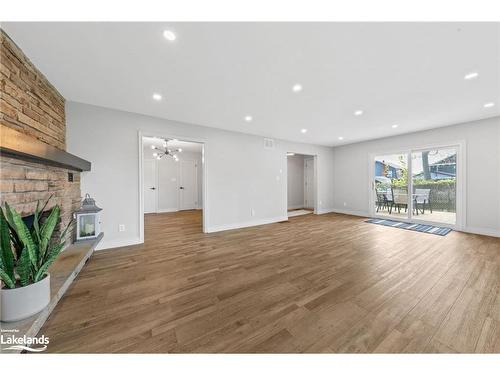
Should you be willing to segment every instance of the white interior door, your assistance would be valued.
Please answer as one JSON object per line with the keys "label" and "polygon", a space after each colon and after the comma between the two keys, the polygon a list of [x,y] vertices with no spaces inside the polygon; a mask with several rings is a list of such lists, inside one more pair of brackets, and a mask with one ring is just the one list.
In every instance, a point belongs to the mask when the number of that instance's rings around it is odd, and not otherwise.
{"label": "white interior door", "polygon": [[143,171],[144,201],[144,213],[157,213],[157,187],[156,160],[149,160],[145,159],[143,166]]}
{"label": "white interior door", "polygon": [[314,209],[314,158],[305,158],[304,161],[304,207],[307,208]]}
{"label": "white interior door", "polygon": [[179,163],[169,157],[168,157],[158,161],[158,212],[173,212],[178,211],[179,207]]}
{"label": "white interior door", "polygon": [[179,187],[180,195],[179,193],[180,201],[180,210],[184,210],[193,209],[197,208],[198,193],[197,184],[197,165],[196,161],[192,160],[179,160],[180,168],[180,182]]}

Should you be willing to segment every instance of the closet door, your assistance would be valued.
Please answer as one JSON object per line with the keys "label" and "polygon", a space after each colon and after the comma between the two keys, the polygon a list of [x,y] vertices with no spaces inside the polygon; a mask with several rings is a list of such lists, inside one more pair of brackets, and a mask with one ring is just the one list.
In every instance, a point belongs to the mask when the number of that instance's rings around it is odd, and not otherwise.
{"label": "closet door", "polygon": [[146,159],[143,165],[143,172],[144,184],[143,182],[144,190],[144,213],[157,213],[157,187],[156,160]]}
{"label": "closet door", "polygon": [[180,194],[180,210],[196,209],[198,204],[197,173],[197,165],[196,161],[192,160],[179,160],[180,168],[180,184],[179,188]]}
{"label": "closet door", "polygon": [[179,162],[174,162],[176,161],[169,157],[168,158],[164,158],[158,162],[158,212],[174,212],[179,210]]}

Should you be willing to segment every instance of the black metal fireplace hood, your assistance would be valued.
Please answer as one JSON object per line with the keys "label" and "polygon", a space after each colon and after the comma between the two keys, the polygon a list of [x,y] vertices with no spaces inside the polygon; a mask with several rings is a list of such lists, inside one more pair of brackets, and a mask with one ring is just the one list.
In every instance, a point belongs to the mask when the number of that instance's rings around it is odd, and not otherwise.
{"label": "black metal fireplace hood", "polygon": [[40,141],[33,137],[8,127],[4,125],[0,125],[0,155],[11,157],[37,163],[59,167],[77,171],[90,171],[91,167],[91,163],[81,158]]}

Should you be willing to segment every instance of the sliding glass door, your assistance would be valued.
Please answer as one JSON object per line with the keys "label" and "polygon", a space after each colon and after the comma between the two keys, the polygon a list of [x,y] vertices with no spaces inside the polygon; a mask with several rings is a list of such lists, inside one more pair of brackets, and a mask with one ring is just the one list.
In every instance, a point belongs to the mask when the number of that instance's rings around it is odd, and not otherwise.
{"label": "sliding glass door", "polygon": [[371,158],[371,170],[373,171],[371,189],[371,211],[373,216],[405,221],[441,224],[451,226],[457,225],[457,207],[459,200],[457,187],[459,155],[459,146],[447,146],[376,155]]}
{"label": "sliding glass door", "polygon": [[414,218],[431,222],[456,225],[456,208],[457,198],[456,194],[457,164],[457,148],[444,148],[442,149],[432,149],[420,151],[415,151],[411,153],[411,167],[412,201]]}
{"label": "sliding glass door", "polygon": [[405,153],[393,153],[395,154],[380,155],[375,157],[374,164],[374,185],[375,211],[378,216],[394,219],[409,219],[408,200],[408,167],[408,155]]}

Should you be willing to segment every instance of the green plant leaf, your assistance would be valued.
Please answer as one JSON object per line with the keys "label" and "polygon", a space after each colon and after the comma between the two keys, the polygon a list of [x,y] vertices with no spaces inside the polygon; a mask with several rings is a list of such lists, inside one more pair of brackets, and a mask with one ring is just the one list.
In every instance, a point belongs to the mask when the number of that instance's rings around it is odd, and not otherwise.
{"label": "green plant leaf", "polygon": [[9,226],[4,214],[3,210],[0,206],[0,267],[3,271],[10,279],[15,280],[14,275],[14,253],[13,255],[10,239]]}
{"label": "green plant leaf", "polygon": [[[50,196],[44,204],[40,211],[40,212],[44,212],[49,202],[52,198],[55,195],[53,194],[51,195]],[[39,220],[41,218],[40,216]]]}
{"label": "green plant leaf", "polygon": [[32,278],[32,267],[31,263],[28,249],[24,248],[18,261],[17,264],[16,270],[19,276],[19,281],[21,286],[25,286],[29,284],[30,278]]}
{"label": "green plant leaf", "polygon": [[[0,256],[0,276],[7,288],[15,288],[18,279],[19,285],[24,286],[40,281],[45,275],[48,269],[63,249],[65,243],[64,239],[73,221],[70,221],[57,242],[50,244],[55,228],[60,218],[60,206],[55,206],[41,225],[41,212],[39,202],[35,210],[33,228],[29,229],[18,212],[6,203],[5,210],[0,210],[0,232],[1,236],[0,243],[1,247]],[[6,254],[5,249],[11,250]]]}
{"label": "green plant leaf", "polygon": [[40,244],[40,225],[39,227],[40,215],[41,211],[39,209],[39,201],[37,201],[37,205],[34,214],[33,226],[32,231],[32,236],[37,243]]}
{"label": "green plant leaf", "polygon": [[41,266],[35,275],[34,280],[34,282],[37,282],[41,280],[49,267],[54,261],[57,257],[61,251],[64,245],[64,243],[59,243],[51,248],[48,254],[47,259]]}
{"label": "green plant leaf", "polygon": [[59,206],[55,206],[52,210],[49,216],[45,221],[42,226],[40,230],[40,244],[39,248],[40,254],[40,260],[44,260],[45,256],[49,242],[51,238],[60,216],[60,210]]}
{"label": "green plant leaf", "polygon": [[33,267],[38,268],[37,259],[37,248],[29,231],[27,227],[19,213],[13,209],[10,209],[10,213],[11,213],[14,225],[15,225],[15,229],[19,238],[23,244],[25,248],[21,254],[21,258],[26,249],[28,251],[29,259]]}
{"label": "green plant leaf", "polygon": [[36,240],[38,240],[38,244],[40,244],[40,227],[42,216],[43,213],[53,195],[51,195],[46,201],[44,204],[41,209],[39,209],[39,205],[40,201],[37,201],[37,206],[34,214],[33,229],[34,230],[37,237]]}
{"label": "green plant leaf", "polygon": [[59,242],[65,243],[67,239],[66,240],[66,235],[72,224],[73,224],[74,220],[72,219],[67,225],[63,232],[61,234],[59,240]]}
{"label": "green plant leaf", "polygon": [[2,267],[1,269],[0,267],[0,279],[4,282],[7,287],[11,289],[15,288],[15,284],[14,279],[9,276]]}
{"label": "green plant leaf", "polygon": [[11,208],[8,204],[9,203],[5,202],[5,217],[8,223],[10,231],[10,235],[11,241],[14,246],[14,251],[15,249],[14,256],[15,260],[16,260],[20,257],[22,249],[24,248],[24,246],[18,236],[13,220]]}

